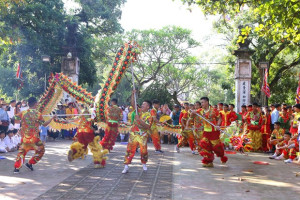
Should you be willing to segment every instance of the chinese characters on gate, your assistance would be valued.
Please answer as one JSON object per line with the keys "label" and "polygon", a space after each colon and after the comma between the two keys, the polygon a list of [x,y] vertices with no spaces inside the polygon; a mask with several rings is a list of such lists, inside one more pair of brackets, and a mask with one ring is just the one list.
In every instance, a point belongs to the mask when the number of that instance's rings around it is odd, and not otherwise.
{"label": "chinese characters on gate", "polygon": [[248,103],[248,98],[247,100],[248,96],[247,92],[248,90],[248,85],[247,81],[241,81],[241,85],[240,83],[241,88],[240,91],[241,91],[240,98],[241,105],[247,105]]}

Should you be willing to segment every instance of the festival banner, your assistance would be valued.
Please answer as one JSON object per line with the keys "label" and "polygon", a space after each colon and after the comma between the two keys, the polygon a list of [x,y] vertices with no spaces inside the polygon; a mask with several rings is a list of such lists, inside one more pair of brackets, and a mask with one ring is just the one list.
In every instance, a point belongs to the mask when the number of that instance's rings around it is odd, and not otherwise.
{"label": "festival banner", "polygon": [[300,72],[299,74],[298,87],[297,86],[296,96],[295,100],[298,105],[300,102]]}
{"label": "festival banner", "polygon": [[19,79],[21,76],[21,69],[20,64],[19,62],[16,74],[16,78]]}
{"label": "festival banner", "polygon": [[17,82],[18,90],[20,90],[22,88],[24,84],[22,78],[22,71],[20,65],[20,64],[19,62],[16,74]]}

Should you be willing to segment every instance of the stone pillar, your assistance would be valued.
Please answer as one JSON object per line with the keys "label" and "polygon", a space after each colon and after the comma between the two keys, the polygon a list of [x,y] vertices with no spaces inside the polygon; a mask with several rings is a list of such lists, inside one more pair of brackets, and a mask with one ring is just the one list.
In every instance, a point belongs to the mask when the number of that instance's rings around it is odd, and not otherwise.
{"label": "stone pillar", "polygon": [[78,84],[79,77],[80,65],[80,61],[78,57],[70,58],[64,57],[62,58],[61,71],[62,73],[67,76],[71,79],[72,79],[72,81],[77,83]]}
{"label": "stone pillar", "polygon": [[251,61],[250,56],[252,55],[253,51],[249,50],[248,47],[242,47],[235,51],[234,50],[234,55],[238,57],[237,58],[235,69],[235,90],[236,88],[235,94],[235,98],[236,112],[240,112],[241,110],[241,106],[244,105],[249,105],[250,103],[251,80]]}
{"label": "stone pillar", "polygon": [[[78,57],[72,57],[70,58],[66,57],[62,57],[61,70],[62,73],[70,78],[72,81],[77,83],[78,85],[79,77],[80,65],[80,61]],[[64,92],[63,98],[66,99],[72,100],[67,93]]]}

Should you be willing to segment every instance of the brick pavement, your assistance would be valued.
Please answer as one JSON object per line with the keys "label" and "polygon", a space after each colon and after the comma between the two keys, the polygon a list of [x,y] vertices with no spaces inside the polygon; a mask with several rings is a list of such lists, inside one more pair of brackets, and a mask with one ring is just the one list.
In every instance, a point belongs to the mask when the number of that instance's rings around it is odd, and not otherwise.
{"label": "brick pavement", "polygon": [[149,144],[149,159],[147,172],[143,172],[142,166],[140,163],[140,153],[136,154],[130,167],[129,173],[125,174],[120,173],[123,169],[123,162],[126,146],[126,145],[117,147],[113,152],[109,154],[109,158],[107,162],[107,166],[103,169],[94,169],[92,164],[80,170],[46,192],[38,197],[37,199],[55,199],[59,200],[66,199],[116,199],[120,200],[125,199],[172,199],[172,195],[173,167],[172,163],[174,158],[173,146],[165,146],[169,149],[163,154],[154,153],[153,147]]}

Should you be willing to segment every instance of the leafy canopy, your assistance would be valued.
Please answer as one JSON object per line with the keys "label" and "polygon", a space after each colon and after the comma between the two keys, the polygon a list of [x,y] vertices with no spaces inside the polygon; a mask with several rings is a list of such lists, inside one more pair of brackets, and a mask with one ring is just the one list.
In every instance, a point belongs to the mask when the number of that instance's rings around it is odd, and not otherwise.
{"label": "leafy canopy", "polygon": [[[182,0],[182,2],[189,4],[196,4],[200,6],[205,14],[214,14],[212,15],[220,14],[224,16],[224,18],[232,18],[240,14],[245,10],[253,10],[253,17],[260,19],[258,23],[255,28],[259,35],[269,38],[276,42],[280,42],[289,41],[295,44],[299,45],[300,41],[300,14],[300,5],[298,0]],[[250,30],[246,30],[245,35]]]}

